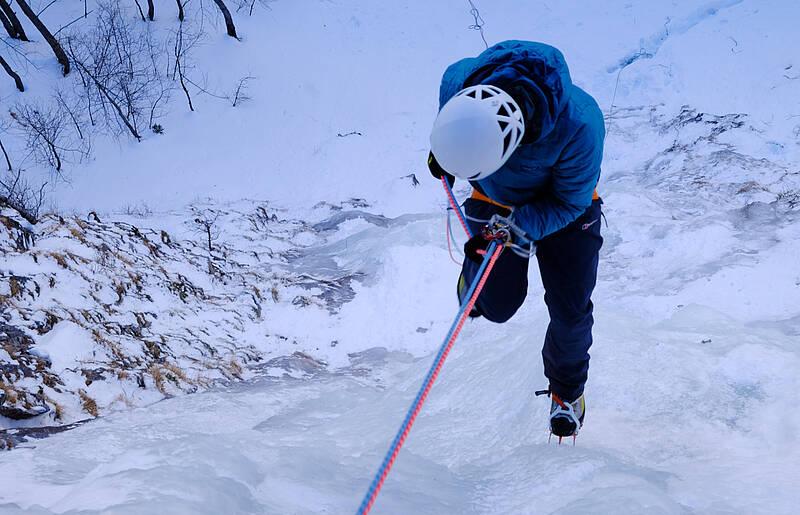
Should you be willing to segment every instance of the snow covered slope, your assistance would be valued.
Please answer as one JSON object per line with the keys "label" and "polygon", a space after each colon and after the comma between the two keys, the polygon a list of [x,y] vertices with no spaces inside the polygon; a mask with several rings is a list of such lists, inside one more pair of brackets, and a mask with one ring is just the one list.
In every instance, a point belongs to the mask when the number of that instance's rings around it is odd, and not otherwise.
{"label": "snow covered slope", "polygon": [[[531,397],[545,383],[538,354],[548,318],[534,271],[526,306],[505,326],[477,320],[466,327],[373,510],[377,513],[792,513],[798,503],[800,414],[794,408],[800,362],[800,276],[796,264],[800,239],[800,37],[794,27],[800,4],[775,0],[540,2],[477,2],[489,43],[511,38],[545,41],[563,49],[576,83],[597,97],[606,117],[608,135],[600,188],[608,223],[595,302],[596,322],[586,424],[576,447],[547,445],[546,402]],[[192,117],[176,111],[165,123],[166,135],[120,149],[108,148],[55,193],[64,210],[97,210],[103,219],[126,206],[148,205],[156,211],[147,226],[173,216],[186,221],[185,205],[200,197],[209,206],[253,198],[288,210],[287,217],[315,228],[306,240],[293,241],[304,258],[285,270],[297,276],[335,270],[351,275],[353,296],[332,314],[324,305],[287,303],[244,335],[269,358],[248,370],[247,382],[116,414],[0,455],[0,512],[70,512],[337,513],[355,511],[455,312],[454,281],[458,269],[447,259],[440,187],[424,171],[428,131],[435,112],[439,76],[447,64],[484,48],[465,1],[362,4],[358,2],[278,1],[268,13],[241,22],[244,42],[225,41],[206,47],[207,59],[224,64],[223,76],[247,73],[260,77],[253,101],[239,110],[207,102]],[[328,207],[352,198],[365,199],[358,218],[340,218]],[[298,344],[269,340],[268,334],[282,334]],[[422,181],[414,188],[409,173]]]}
{"label": "snow covered slope", "polygon": [[[197,112],[188,113],[180,98],[175,100],[174,113],[164,121],[165,135],[151,137],[144,143],[98,149],[96,160],[73,174],[70,185],[61,185],[56,202],[64,209],[112,211],[143,203],[157,211],[202,198],[233,200],[248,197],[307,205],[325,198],[336,202],[355,197],[381,202],[389,214],[425,210],[440,195],[436,184],[429,183],[411,193],[404,175],[423,174],[428,134],[437,107],[438,83],[445,66],[484,49],[478,33],[467,28],[473,21],[466,1],[384,3],[304,1],[273,1],[268,12],[238,19],[244,39],[240,43],[222,36],[201,48],[198,60],[210,71],[209,86],[223,90],[242,75],[256,76],[250,91],[253,99],[238,109],[209,97],[197,97]],[[796,163],[800,100],[796,94],[800,69],[794,50],[800,43],[793,24],[800,6],[790,1],[692,0],[629,2],[614,0],[595,7],[588,3],[521,3],[517,0],[500,0],[480,6],[489,42],[518,38],[549,42],[563,50],[576,83],[592,93],[608,116],[622,107],[664,105],[674,115],[685,104],[698,111],[714,114],[747,113],[753,126],[762,133],[753,152]],[[607,149],[611,155],[632,150],[625,145]],[[607,163],[606,175],[614,169]]]}

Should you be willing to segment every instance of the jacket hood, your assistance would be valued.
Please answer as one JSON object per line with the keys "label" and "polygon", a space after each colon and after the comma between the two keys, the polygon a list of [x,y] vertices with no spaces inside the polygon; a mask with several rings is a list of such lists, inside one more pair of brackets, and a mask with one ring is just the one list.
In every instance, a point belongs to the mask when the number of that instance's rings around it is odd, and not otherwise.
{"label": "jacket hood", "polygon": [[464,59],[452,65],[448,71],[452,81],[449,88],[443,87],[440,96],[440,106],[461,89],[480,84],[487,84],[497,86],[512,96],[522,110],[525,121],[525,131],[522,144],[533,143],[550,133],[556,125],[556,121],[569,100],[572,87],[572,82],[565,59],[559,50],[549,45],[533,42],[510,40],[492,46],[474,58]]}

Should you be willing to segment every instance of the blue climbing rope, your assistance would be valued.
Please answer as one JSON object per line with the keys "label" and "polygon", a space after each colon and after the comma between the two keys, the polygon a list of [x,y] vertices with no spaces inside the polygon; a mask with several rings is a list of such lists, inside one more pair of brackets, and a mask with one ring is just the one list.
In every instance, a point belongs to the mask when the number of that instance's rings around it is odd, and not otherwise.
{"label": "blue climbing rope", "polygon": [[471,284],[448,334],[438,352],[424,381],[407,414],[363,500],[357,512],[358,515],[366,515],[369,511],[377,496],[383,483],[387,476],[428,394],[468,315],[475,303],[493,267],[503,248],[497,241],[491,241],[475,279]]}

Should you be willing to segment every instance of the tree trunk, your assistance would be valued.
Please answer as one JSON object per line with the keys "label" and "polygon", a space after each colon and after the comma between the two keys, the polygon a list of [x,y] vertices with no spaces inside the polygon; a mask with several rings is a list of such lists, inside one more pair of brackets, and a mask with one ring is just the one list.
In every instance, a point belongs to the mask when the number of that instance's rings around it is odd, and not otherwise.
{"label": "tree trunk", "polygon": [[152,0],[148,0],[148,17],[150,21],[154,21],[154,4]]}
{"label": "tree trunk", "polygon": [[235,26],[233,22],[232,17],[230,13],[223,0],[214,0],[214,1],[221,11],[225,20],[227,30],[227,34],[232,37],[238,39],[236,32]]}
{"label": "tree trunk", "polygon": [[0,0],[0,8],[11,25],[15,33],[14,35],[10,34],[12,38],[19,39],[23,41],[29,41],[19,20],[7,1],[8,0]]}
{"label": "tree trunk", "polygon": [[0,21],[4,27],[6,31],[11,38],[15,38],[17,34],[13,26],[4,13],[4,11],[0,10]]}
{"label": "tree trunk", "polygon": [[[183,42],[183,31],[182,33],[183,22],[181,22],[177,36],[174,51],[176,59],[175,64],[175,71],[177,71],[180,83],[187,97],[190,111],[194,111],[192,100],[183,76],[181,59],[184,55]],[[174,72],[173,74],[173,81],[174,79]]]}
{"label": "tree trunk", "polygon": [[67,76],[70,70],[70,64],[67,56],[60,44],[38,17],[27,3],[25,0],[17,0],[17,3],[25,14],[39,31],[51,47],[58,61],[63,66],[63,75]]}
{"label": "tree trunk", "polygon": [[5,70],[14,80],[17,88],[20,92],[24,92],[24,86],[18,74],[14,72],[14,71],[1,55],[0,57],[0,64]]}
{"label": "tree trunk", "polygon": [[175,0],[177,1],[178,9],[178,16],[180,22],[184,21],[184,11],[183,6],[181,0]]}
{"label": "tree trunk", "polygon": [[140,14],[142,21],[146,21],[146,19],[143,11],[141,6],[138,1],[139,0],[134,0]]}

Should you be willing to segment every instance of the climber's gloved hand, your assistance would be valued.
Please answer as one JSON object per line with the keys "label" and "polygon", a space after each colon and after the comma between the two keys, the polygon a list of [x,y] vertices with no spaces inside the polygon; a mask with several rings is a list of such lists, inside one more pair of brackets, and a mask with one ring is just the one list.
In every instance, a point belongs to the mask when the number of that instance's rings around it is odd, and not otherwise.
{"label": "climber's gloved hand", "polygon": [[[485,238],[483,234],[477,234],[467,241],[464,246],[464,253],[467,258],[477,264],[482,264],[486,250],[491,242]],[[482,254],[478,252],[482,250]]]}
{"label": "climber's gloved hand", "polygon": [[492,241],[496,242],[500,247],[504,247],[512,241],[512,234],[507,219],[495,215],[488,224],[484,225],[480,233],[474,236],[467,241],[464,246],[465,257],[478,264],[483,262],[487,249]]}
{"label": "climber's gloved hand", "polygon": [[431,173],[434,178],[440,180],[443,175],[447,180],[451,188],[454,184],[455,178],[454,176],[446,172],[439,164],[436,160],[431,151],[428,158],[428,166]]}

